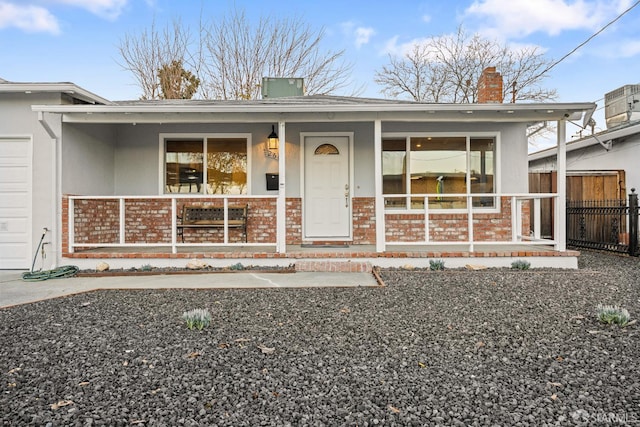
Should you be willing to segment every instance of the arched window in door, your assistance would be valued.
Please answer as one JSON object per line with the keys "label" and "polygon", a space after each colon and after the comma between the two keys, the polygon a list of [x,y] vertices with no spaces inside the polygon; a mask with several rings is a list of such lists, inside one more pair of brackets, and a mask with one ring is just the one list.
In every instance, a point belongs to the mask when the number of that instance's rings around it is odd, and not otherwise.
{"label": "arched window in door", "polygon": [[315,150],[314,154],[317,155],[340,155],[339,151],[334,145],[325,143],[318,146]]}

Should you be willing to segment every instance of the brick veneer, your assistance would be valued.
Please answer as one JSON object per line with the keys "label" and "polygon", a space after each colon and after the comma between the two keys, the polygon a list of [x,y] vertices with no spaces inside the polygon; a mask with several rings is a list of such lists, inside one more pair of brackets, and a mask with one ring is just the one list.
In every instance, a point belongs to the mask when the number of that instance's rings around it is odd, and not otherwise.
{"label": "brick veneer", "polygon": [[[511,199],[507,197],[501,197],[501,207],[498,213],[474,213],[473,217],[474,231],[474,241],[510,241],[512,236],[511,213]],[[399,213],[386,215],[385,232],[387,241],[400,242],[419,242],[425,240],[424,214],[405,214]],[[429,218],[430,241],[442,241],[446,242],[465,241],[469,240],[467,213],[454,213],[450,214],[432,213]],[[530,207],[526,202],[523,206],[523,219],[522,230],[528,233],[530,222],[529,217]]]}
{"label": "brick veneer", "polygon": [[[172,226],[171,200],[154,198],[137,199],[125,199],[125,243],[171,243]],[[76,243],[119,243],[120,236],[119,223],[119,201],[111,199],[75,199],[74,204],[74,235]],[[247,232],[248,243],[276,243],[276,199],[246,199],[234,199],[228,206],[248,205]],[[195,243],[222,243],[224,236],[222,229],[190,229],[185,232],[185,241]],[[182,198],[177,201],[176,213],[180,216],[183,205],[223,206],[222,199]],[[69,226],[68,222],[69,202],[68,196],[64,196],[62,203],[63,214],[62,219],[63,245],[63,254],[69,253],[68,239],[69,235]],[[244,242],[243,230],[230,228],[229,233],[229,242]],[[77,246],[77,250],[84,249]]]}
{"label": "brick veneer", "polygon": [[376,231],[375,202],[375,198],[372,197],[368,198],[363,197],[359,198],[353,198],[352,202],[353,216],[353,244],[376,244]]}
{"label": "brick veneer", "polygon": [[[144,199],[125,199],[125,243],[171,243],[171,199],[148,198]],[[119,243],[119,200],[80,199],[75,201],[75,242],[80,243]],[[249,243],[276,243],[276,199],[233,199],[229,206],[248,205],[247,238]],[[474,215],[474,241],[511,241],[511,201],[509,197],[501,197],[501,210],[496,213],[479,213]],[[371,245],[376,243],[375,210],[375,197],[353,198],[353,241],[345,243],[356,245]],[[419,242],[425,240],[424,214],[386,214],[386,239],[391,242]],[[437,214],[430,215],[430,241],[468,241],[467,213]],[[287,244],[298,245],[302,243],[302,202],[300,198],[286,198],[286,220]],[[196,243],[223,243],[223,229],[196,229],[186,231],[185,241]],[[178,216],[184,205],[222,206],[222,199],[182,198],[177,201]],[[63,233],[63,253],[68,255],[68,215],[69,199],[65,196],[62,203],[63,209],[62,227]],[[242,230],[229,228],[229,241],[237,243],[245,241]],[[522,230],[529,231],[529,204],[524,203]]]}

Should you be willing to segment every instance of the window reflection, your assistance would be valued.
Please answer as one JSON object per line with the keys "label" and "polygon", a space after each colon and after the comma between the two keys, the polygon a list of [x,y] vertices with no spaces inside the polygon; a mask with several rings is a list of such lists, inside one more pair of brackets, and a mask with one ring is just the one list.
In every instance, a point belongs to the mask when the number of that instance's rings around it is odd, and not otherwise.
{"label": "window reflection", "polygon": [[165,139],[165,192],[220,194],[247,194],[247,140],[243,138],[206,138],[206,152],[203,139]]}
{"label": "window reflection", "polygon": [[247,158],[246,139],[226,139],[208,138],[207,143],[207,194],[245,194],[247,185]]}
{"label": "window reflection", "polygon": [[[466,209],[467,198],[452,194],[491,194],[495,192],[495,137],[485,138],[459,136],[423,136],[408,138],[409,151],[407,153],[407,138],[383,138],[382,149],[383,194],[396,194],[404,197],[385,198],[386,209],[406,209],[407,199],[412,209],[424,209],[424,196],[411,197],[411,195],[431,194],[428,199],[430,209]],[[495,196],[479,196],[472,198],[473,207],[495,207]]]}
{"label": "window reflection", "polygon": [[165,155],[166,187],[169,192],[176,192],[199,193],[203,182],[203,143],[201,139],[198,140],[167,140],[165,143]]}

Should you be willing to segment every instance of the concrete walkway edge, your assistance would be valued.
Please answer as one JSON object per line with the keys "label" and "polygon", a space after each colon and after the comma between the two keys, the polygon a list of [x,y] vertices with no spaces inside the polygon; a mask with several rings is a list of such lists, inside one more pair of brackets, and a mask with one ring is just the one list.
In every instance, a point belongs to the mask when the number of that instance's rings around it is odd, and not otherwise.
{"label": "concrete walkway edge", "polygon": [[124,290],[143,289],[237,289],[282,288],[339,287],[374,287],[379,285],[373,274],[367,273],[316,272],[276,273],[253,273],[249,271],[242,273],[212,273],[181,275],[167,274],[140,276],[90,277],[78,277],[53,279],[37,282],[26,282],[22,280],[22,271],[8,270],[0,270],[0,308],[3,308],[86,292],[104,289],[120,289]]}

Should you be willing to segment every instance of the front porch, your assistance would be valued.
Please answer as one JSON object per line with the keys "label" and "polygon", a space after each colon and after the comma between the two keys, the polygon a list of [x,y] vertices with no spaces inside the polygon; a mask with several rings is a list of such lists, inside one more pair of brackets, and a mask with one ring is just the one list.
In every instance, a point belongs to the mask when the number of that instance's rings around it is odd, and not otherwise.
{"label": "front porch", "polygon": [[[472,204],[477,195],[468,196],[464,210],[456,212],[437,211],[429,206],[432,195],[426,194],[421,200],[421,209],[384,209],[382,227],[378,226],[374,198],[354,198],[353,232],[350,241],[308,241],[303,238],[300,198],[287,198],[285,213],[279,216],[275,196],[204,196],[200,197],[179,195],[163,196],[64,196],[63,201],[63,261],[89,270],[102,260],[115,268],[129,268],[150,265],[157,267],[183,267],[189,259],[202,259],[213,267],[227,267],[234,264],[287,267],[293,264],[299,271],[369,271],[372,266],[391,267],[429,267],[429,260],[443,259],[448,268],[464,267],[470,264],[488,267],[509,267],[515,259],[526,259],[534,267],[576,268],[578,252],[561,250],[558,241],[540,238],[539,225],[541,199],[555,199],[556,194],[510,194],[494,195],[496,211],[478,213]],[[215,229],[189,230],[184,242],[178,238],[177,227],[182,206],[196,203],[203,206],[220,206],[225,213],[233,206],[247,206],[246,230],[232,229],[227,225]],[[278,227],[282,221],[287,226]]]}
{"label": "front porch", "polygon": [[[375,198],[354,198],[353,236],[350,241],[330,242],[305,241],[302,237],[301,200],[289,197],[286,202],[286,214],[279,219],[275,197],[225,196],[214,197],[170,196],[105,197],[66,196],[63,200],[63,262],[73,264],[83,269],[92,269],[102,260],[114,268],[129,268],[150,265],[157,267],[184,267],[189,259],[201,259],[213,267],[227,267],[235,264],[286,267],[292,265],[300,271],[370,271],[372,266],[429,268],[429,260],[442,259],[448,268],[460,268],[470,264],[488,267],[509,267],[515,259],[526,259],[534,267],[577,268],[577,252],[560,250],[557,241],[540,238],[539,212],[542,199],[554,199],[556,194],[493,195],[501,200],[499,213],[475,213],[470,195],[466,212],[451,213],[430,211],[429,195],[425,195],[423,209],[404,210],[384,209],[383,227],[376,227]],[[226,228],[211,230],[190,230],[183,244],[177,235],[177,217],[186,203],[228,208],[239,204],[248,206],[247,227],[244,236],[240,230]],[[277,233],[279,220],[286,222],[286,234],[282,236]],[[284,251],[277,242],[285,238]]]}

